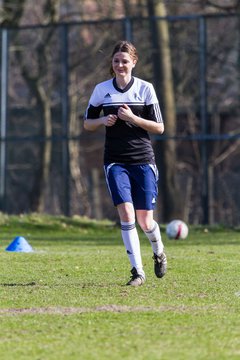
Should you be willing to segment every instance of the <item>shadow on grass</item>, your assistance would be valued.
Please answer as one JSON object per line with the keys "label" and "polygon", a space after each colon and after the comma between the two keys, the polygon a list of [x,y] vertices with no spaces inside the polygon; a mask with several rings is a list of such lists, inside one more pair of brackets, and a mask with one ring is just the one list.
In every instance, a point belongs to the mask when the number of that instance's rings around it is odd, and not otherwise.
{"label": "shadow on grass", "polygon": [[0,286],[7,287],[22,287],[33,286],[37,285],[36,282],[30,282],[28,283],[4,283],[0,284]]}

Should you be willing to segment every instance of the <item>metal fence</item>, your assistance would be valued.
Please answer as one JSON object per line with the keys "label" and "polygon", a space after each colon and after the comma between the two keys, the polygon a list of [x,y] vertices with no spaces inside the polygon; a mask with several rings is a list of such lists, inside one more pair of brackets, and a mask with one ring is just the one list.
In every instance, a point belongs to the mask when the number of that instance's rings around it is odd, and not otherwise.
{"label": "metal fence", "polygon": [[[118,20],[93,21],[43,26],[1,29],[1,116],[0,139],[0,210],[9,213],[40,211],[56,214],[72,215],[77,214],[100,218],[116,218],[105,184],[102,168],[102,159],[104,135],[102,130],[91,134],[83,132],[82,119],[90,95],[96,83],[109,77],[108,70],[109,58],[114,42],[124,38],[134,42],[138,50],[140,59],[135,75],[152,82],[156,87],[161,107],[165,109],[161,92],[161,74],[157,73],[154,64],[156,51],[152,29],[153,22],[167,21],[169,29],[175,100],[177,115],[177,133],[152,138],[156,150],[159,143],[175,139],[177,147],[176,175],[182,191],[182,218],[189,223],[220,223],[239,226],[240,214],[239,176],[240,162],[239,152],[240,76],[240,15],[223,15],[172,17],[162,18],[126,18]],[[161,188],[157,216],[161,222]]]}

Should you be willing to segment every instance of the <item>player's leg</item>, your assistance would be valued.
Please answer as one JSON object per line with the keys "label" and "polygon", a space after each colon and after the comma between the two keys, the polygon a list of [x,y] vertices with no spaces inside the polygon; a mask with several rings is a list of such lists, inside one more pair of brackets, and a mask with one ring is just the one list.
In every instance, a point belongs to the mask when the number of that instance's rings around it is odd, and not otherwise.
{"label": "player's leg", "polygon": [[135,213],[134,208],[132,203],[131,188],[131,184],[129,179],[129,175],[127,170],[124,166],[117,164],[110,164],[109,166],[105,166],[106,182],[114,204],[117,208],[120,219],[121,227],[121,234],[132,269],[131,268],[132,277],[128,284],[134,286],[138,286],[143,284],[145,280],[145,275],[143,270],[139,239],[136,227],[135,220]]}
{"label": "player's leg", "polygon": [[136,227],[135,220],[135,212],[132,203],[127,202],[118,205],[117,208],[119,214],[121,225],[121,233],[122,237],[128,257],[132,268],[131,273],[132,273],[132,277],[128,283],[128,285],[139,286],[137,285],[142,285],[145,279],[145,274],[143,269],[139,238]]}
{"label": "player's leg", "polygon": [[160,255],[163,251],[164,247],[161,236],[160,228],[158,224],[153,218],[153,210],[136,210],[137,219],[138,223],[148,238],[152,247],[153,252],[157,255]]}
{"label": "player's leg", "polygon": [[155,275],[160,278],[164,276],[167,270],[167,260],[166,255],[164,252],[164,247],[161,236],[160,228],[157,222],[153,218],[153,210],[136,210],[137,221],[147,237],[151,245],[153,252],[154,267]]}
{"label": "player's leg", "polygon": [[166,273],[167,267],[167,261],[162,240],[161,235],[160,229],[158,224],[153,218],[153,210],[154,210],[158,193],[157,183],[158,179],[158,174],[156,166],[150,165],[141,165],[134,168],[134,181],[132,185],[132,189],[137,220],[140,226],[148,238],[152,247],[153,252],[154,266],[155,273],[157,277],[162,277]]}

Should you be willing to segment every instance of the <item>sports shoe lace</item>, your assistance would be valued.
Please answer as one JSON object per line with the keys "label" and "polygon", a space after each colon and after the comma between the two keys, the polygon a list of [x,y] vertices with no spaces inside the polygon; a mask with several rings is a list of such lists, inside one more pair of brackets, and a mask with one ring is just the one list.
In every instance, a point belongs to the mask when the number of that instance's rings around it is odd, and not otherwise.
{"label": "sports shoe lace", "polygon": [[139,276],[136,269],[134,267],[131,271],[132,275],[131,274],[130,280],[134,280]]}

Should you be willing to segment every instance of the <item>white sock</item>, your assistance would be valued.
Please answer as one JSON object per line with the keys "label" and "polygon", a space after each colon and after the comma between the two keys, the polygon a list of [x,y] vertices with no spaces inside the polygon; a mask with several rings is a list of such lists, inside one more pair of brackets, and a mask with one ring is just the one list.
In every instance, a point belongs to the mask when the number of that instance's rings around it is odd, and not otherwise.
{"label": "white sock", "polygon": [[131,266],[136,268],[138,274],[145,276],[143,269],[141,254],[140,247],[140,243],[139,238],[136,227],[135,222],[121,222],[121,232],[123,241],[128,255]]}
{"label": "white sock", "polygon": [[145,233],[149,240],[152,247],[153,252],[157,255],[159,255],[163,252],[164,246],[162,242],[160,230],[160,228],[157,222],[155,221],[153,221],[153,225],[152,230],[148,231],[145,231]]}

